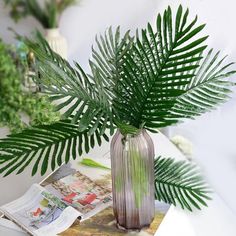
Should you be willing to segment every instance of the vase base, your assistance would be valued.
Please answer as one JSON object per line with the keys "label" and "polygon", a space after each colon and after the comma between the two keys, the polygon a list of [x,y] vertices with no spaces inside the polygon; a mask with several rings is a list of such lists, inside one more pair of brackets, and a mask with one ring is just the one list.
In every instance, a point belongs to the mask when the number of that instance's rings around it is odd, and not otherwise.
{"label": "vase base", "polygon": [[145,226],[135,227],[125,227],[121,225],[118,223],[116,223],[117,228],[127,232],[139,232],[144,229],[146,229],[150,227],[150,224],[144,225]]}

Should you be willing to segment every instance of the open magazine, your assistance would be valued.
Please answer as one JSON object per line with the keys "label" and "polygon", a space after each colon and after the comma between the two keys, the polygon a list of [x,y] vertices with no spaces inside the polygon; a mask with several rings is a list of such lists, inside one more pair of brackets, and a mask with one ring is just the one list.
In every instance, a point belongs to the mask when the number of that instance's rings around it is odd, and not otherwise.
{"label": "open magazine", "polygon": [[37,184],[32,185],[31,187],[23,196],[16,200],[1,207],[0,210],[4,212],[5,216],[16,223],[30,234],[39,236],[44,235],[56,235],[66,230],[77,220],[82,221],[89,218],[104,209],[112,205],[111,191],[97,184],[86,176],[77,171],[62,178],[60,172],[59,177],[60,179],[56,180],[57,172],[51,179],[51,181],[46,180],[41,185]]}
{"label": "open magazine", "polygon": [[[88,167],[80,166],[79,171],[77,166],[67,164],[62,166],[39,184],[35,184],[20,198],[12,202],[0,207],[0,212],[3,211],[6,218],[14,222],[31,235],[42,236],[53,236],[57,235],[64,236],[121,236],[130,235],[129,233],[116,227],[116,223],[112,208],[111,183],[111,175],[109,170],[101,170]],[[156,201],[156,213],[153,221],[149,228],[143,230],[135,235],[154,235],[162,221],[169,208],[169,205]]]}

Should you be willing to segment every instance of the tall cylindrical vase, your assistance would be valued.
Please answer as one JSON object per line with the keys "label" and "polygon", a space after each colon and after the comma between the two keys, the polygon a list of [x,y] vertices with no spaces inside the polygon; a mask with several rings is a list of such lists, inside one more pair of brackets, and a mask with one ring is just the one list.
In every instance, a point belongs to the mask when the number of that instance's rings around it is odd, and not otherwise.
{"label": "tall cylindrical vase", "polygon": [[46,29],[45,34],[45,38],[47,41],[52,50],[57,53],[62,57],[65,59],[67,59],[67,42],[65,38],[61,35],[59,29],[57,28],[53,29]]}
{"label": "tall cylindrical vase", "polygon": [[139,230],[150,225],[154,217],[155,210],[154,187],[154,146],[151,138],[144,129],[135,135],[122,135],[119,130],[115,134],[111,143],[111,149],[112,181],[113,207],[118,226],[127,229],[137,229]]}

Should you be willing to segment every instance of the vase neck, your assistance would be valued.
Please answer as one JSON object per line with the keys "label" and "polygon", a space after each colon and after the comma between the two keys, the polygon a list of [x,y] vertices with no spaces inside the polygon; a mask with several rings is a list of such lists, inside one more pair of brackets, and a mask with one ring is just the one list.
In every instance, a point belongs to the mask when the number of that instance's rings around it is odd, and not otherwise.
{"label": "vase neck", "polygon": [[54,28],[50,29],[46,29],[45,31],[47,36],[53,37],[57,37],[60,36],[59,28]]}

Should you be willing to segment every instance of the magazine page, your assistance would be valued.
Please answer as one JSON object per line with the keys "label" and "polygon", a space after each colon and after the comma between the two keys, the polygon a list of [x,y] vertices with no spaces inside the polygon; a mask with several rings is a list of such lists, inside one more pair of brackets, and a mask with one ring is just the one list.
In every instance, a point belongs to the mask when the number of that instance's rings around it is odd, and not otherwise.
{"label": "magazine page", "polygon": [[24,229],[33,235],[40,236],[45,235],[55,235],[62,232],[71,226],[75,222],[78,217],[81,217],[82,213],[67,205],[59,199],[44,189],[44,188],[37,184],[34,184],[23,196],[16,200],[1,207],[1,209],[7,217],[11,219],[18,224]]}
{"label": "magazine page", "polygon": [[5,218],[0,218],[0,235],[9,236],[26,236],[26,232],[13,222],[11,220],[7,219],[4,217]]}
{"label": "magazine page", "polygon": [[66,163],[68,164],[62,164],[58,169],[53,172],[39,183],[42,187],[47,186],[45,185],[51,184],[51,183],[61,179],[64,177],[65,177],[76,172],[76,169],[72,167],[71,163]]}
{"label": "magazine page", "polygon": [[4,215],[4,214],[0,209],[0,217],[1,219]]}
{"label": "magazine page", "polygon": [[45,188],[54,195],[58,197],[62,202],[76,209],[82,213],[82,217],[81,221],[89,218],[104,209],[112,205],[112,199],[111,190],[103,187],[99,185],[86,176],[77,171],[77,172],[67,176],[59,180],[55,181],[50,184],[46,185]]}

